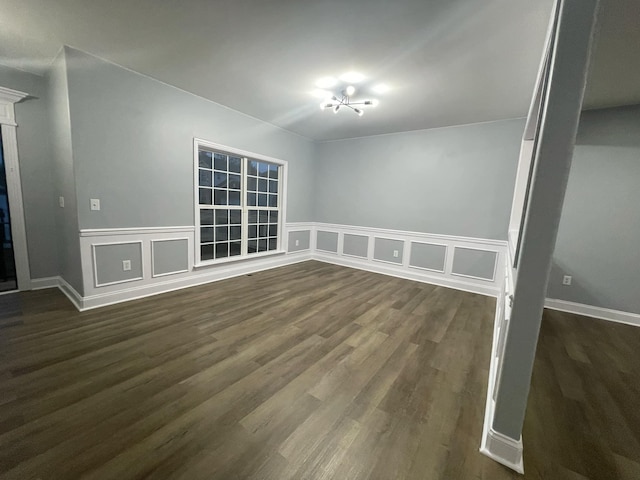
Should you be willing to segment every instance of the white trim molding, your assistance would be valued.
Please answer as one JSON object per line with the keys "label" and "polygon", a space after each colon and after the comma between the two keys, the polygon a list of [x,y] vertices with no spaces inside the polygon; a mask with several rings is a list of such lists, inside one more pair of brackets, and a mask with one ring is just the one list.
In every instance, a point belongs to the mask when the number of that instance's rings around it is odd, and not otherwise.
{"label": "white trim molding", "polygon": [[0,87],[0,128],[3,144],[3,154],[5,165],[7,186],[10,209],[10,219],[17,279],[18,289],[22,291],[31,289],[31,280],[28,255],[27,240],[23,201],[22,189],[18,151],[14,104],[27,97],[27,93]]}
{"label": "white trim molding", "polygon": [[155,273],[155,254],[154,247],[155,243],[169,242],[176,241],[187,241],[187,253],[188,251],[188,243],[190,240],[190,238],[185,236],[183,237],[177,237],[158,239],[154,239],[150,240],[151,252],[151,273],[153,278],[165,276],[172,275],[180,273],[185,273],[189,271],[189,267],[188,252],[187,255],[187,268],[185,269],[173,271],[162,273]]}
{"label": "white trim molding", "polygon": [[563,300],[546,298],[545,307],[550,309],[598,319],[640,327],[640,314],[588,305]]}
{"label": "white trim molding", "polygon": [[[91,250],[93,271],[94,287],[102,287],[142,280],[144,276],[145,265],[144,244],[142,240],[133,240],[129,241],[119,241],[100,243],[91,243]],[[123,279],[105,283],[99,283],[98,276],[96,247],[119,245],[137,245],[140,244],[141,272],[141,276],[137,277]]]}

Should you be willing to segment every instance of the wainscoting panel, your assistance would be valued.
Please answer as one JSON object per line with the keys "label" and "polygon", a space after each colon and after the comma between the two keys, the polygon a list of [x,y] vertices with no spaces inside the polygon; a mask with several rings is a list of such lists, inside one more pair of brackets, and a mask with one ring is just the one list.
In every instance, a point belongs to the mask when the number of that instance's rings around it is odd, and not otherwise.
{"label": "wainscoting panel", "polygon": [[[129,282],[143,279],[143,241],[135,240],[137,241],[125,241],[106,243],[92,243],[92,254],[94,283],[95,287],[101,287]],[[125,270],[123,266],[123,262],[129,262],[129,269]]]}
{"label": "wainscoting panel", "polygon": [[311,229],[301,230],[289,231],[288,236],[288,247],[287,252],[309,251],[311,244]]}
{"label": "wainscoting panel", "polygon": [[316,237],[316,249],[322,251],[334,253],[338,253],[339,234],[335,232],[318,229]]}
{"label": "wainscoting panel", "polygon": [[447,245],[418,242],[411,242],[410,247],[411,251],[409,263],[410,267],[423,269],[441,273],[444,273],[447,251]]}
{"label": "wainscoting panel", "polygon": [[374,237],[374,260],[397,264],[402,264],[403,260],[404,246],[404,241],[395,239],[387,238]]}
{"label": "wainscoting panel", "polygon": [[368,258],[369,237],[362,235],[344,234],[343,241],[343,255],[348,255],[363,258]]}
{"label": "wainscoting panel", "polygon": [[495,277],[497,265],[498,251],[494,251],[477,248],[462,247],[456,246],[453,259],[452,274],[481,280],[493,281]]}
{"label": "wainscoting panel", "polygon": [[182,238],[176,238],[161,240],[151,240],[152,273],[152,277],[156,277],[181,273],[189,272],[189,237]]}

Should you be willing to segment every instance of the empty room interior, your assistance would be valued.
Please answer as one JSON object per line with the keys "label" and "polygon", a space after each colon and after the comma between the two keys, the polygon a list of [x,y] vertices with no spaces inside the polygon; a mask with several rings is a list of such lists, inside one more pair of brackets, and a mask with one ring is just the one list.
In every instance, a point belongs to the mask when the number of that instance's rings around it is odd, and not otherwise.
{"label": "empty room interior", "polygon": [[0,0],[0,479],[23,479],[479,479],[640,480],[640,23],[639,0],[349,0],[208,0],[159,1]]}

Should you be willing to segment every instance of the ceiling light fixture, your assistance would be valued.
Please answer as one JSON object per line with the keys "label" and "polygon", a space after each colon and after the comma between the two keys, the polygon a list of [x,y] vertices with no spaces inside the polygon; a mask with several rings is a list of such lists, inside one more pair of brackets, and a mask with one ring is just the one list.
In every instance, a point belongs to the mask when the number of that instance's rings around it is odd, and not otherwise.
{"label": "ceiling light fixture", "polygon": [[337,114],[341,107],[346,107],[354,111],[359,116],[363,115],[365,111],[355,106],[371,106],[375,107],[379,103],[377,99],[364,100],[360,101],[352,101],[351,98],[355,92],[355,87],[349,85],[341,93],[341,99],[334,95],[331,99],[320,104],[320,108],[323,110],[327,108],[333,109],[334,114]]}

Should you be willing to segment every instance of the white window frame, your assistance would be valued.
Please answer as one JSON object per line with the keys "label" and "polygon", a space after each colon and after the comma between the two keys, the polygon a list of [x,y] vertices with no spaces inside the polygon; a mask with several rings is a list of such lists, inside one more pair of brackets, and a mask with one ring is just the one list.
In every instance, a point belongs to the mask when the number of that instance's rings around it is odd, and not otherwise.
{"label": "white window frame", "polygon": [[[194,267],[203,267],[259,258],[286,253],[284,249],[287,199],[288,165],[287,161],[240,149],[212,142],[199,138],[194,138],[194,154],[193,167],[194,191],[193,203],[194,207],[195,241],[195,260]],[[241,255],[210,260],[201,260],[201,235],[199,193],[199,152],[201,147],[212,150],[235,155],[243,159],[243,167],[241,173],[241,190],[242,232],[241,236],[242,248]],[[278,224],[277,246],[275,250],[247,254],[248,230],[248,210],[259,210],[261,207],[248,206],[246,200],[246,166],[248,160],[262,161],[278,165],[280,169],[278,183]],[[237,206],[226,205],[228,209],[237,209]]]}

